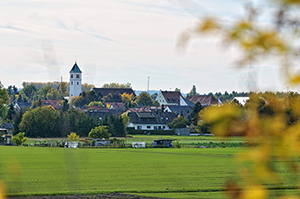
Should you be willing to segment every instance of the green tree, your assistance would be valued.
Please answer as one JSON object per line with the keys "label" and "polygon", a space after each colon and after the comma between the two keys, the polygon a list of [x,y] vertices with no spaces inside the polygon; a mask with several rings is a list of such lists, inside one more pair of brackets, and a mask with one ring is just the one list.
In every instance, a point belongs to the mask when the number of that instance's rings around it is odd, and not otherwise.
{"label": "green tree", "polygon": [[7,112],[7,118],[8,120],[12,120],[12,116],[16,114],[16,112],[13,105],[11,104],[13,103],[11,103]]}
{"label": "green tree", "polygon": [[61,110],[63,113],[69,110],[69,104],[67,99],[64,99],[63,101],[63,105]]}
{"label": "green tree", "polygon": [[199,113],[203,108],[200,102],[197,102],[193,108],[191,114],[191,119],[194,126],[197,126],[197,124],[199,120]]}
{"label": "green tree", "polygon": [[89,103],[88,106],[92,106],[103,107],[103,105],[101,101],[93,101]]}
{"label": "green tree", "polygon": [[8,94],[6,90],[1,83],[0,81],[0,123],[2,123],[2,122],[5,118],[7,113],[7,109],[5,105],[8,103],[9,98]]}
{"label": "green tree", "polygon": [[58,112],[47,106],[42,106],[44,107],[38,107],[29,111],[25,112],[19,125],[19,130],[25,132],[25,135],[29,137],[55,137],[60,136],[58,126],[58,120],[59,116]]}
{"label": "green tree", "polygon": [[21,123],[24,112],[24,111],[22,108],[14,119],[13,124],[13,135],[15,135],[20,132],[19,128],[19,124]]}
{"label": "green tree", "polygon": [[90,132],[88,136],[88,137],[93,138],[98,138],[102,139],[103,138],[107,140],[111,135],[112,134],[108,133],[108,127],[106,126],[99,126],[94,128],[90,131]]}
{"label": "green tree", "polygon": [[63,99],[63,97],[69,96],[68,87],[68,86],[67,82],[61,82],[59,86],[58,95],[59,95],[59,99]]}
{"label": "green tree", "polygon": [[122,114],[121,118],[122,116],[123,125],[124,123],[125,128],[129,125],[130,117],[126,114]]}
{"label": "green tree", "polygon": [[122,98],[121,95],[117,94],[112,95],[110,92],[109,94],[102,99],[106,102],[122,102]]}
{"label": "green tree", "polygon": [[71,108],[62,116],[61,121],[60,128],[61,136],[63,137],[68,135],[70,131],[71,132],[75,132],[82,137],[87,137],[90,130],[96,126],[95,121],[91,118],[89,117],[83,112],[73,108]]}
{"label": "green tree", "polygon": [[196,87],[194,84],[191,90],[187,95],[187,97],[189,97],[193,95],[198,95],[200,94],[196,92]]}
{"label": "green tree", "polygon": [[12,142],[13,142],[17,145],[19,146],[26,142],[28,140],[26,136],[25,138],[25,132],[21,132],[16,135],[12,137]]}
{"label": "green tree", "polygon": [[188,123],[188,120],[182,116],[181,116],[177,118],[172,121],[172,123],[168,124],[169,128],[175,129],[180,128],[186,128]]}
{"label": "green tree", "polygon": [[115,116],[111,115],[108,117],[104,117],[104,118],[100,123],[101,126],[108,126],[108,133],[115,137],[124,137],[125,135],[125,128],[123,120],[121,116]]}
{"label": "green tree", "polygon": [[33,109],[39,107],[44,106],[44,105],[41,100],[40,98],[39,100],[33,101],[31,107]]}
{"label": "green tree", "polygon": [[158,102],[153,100],[150,95],[149,93],[148,95],[148,93],[144,91],[140,93],[136,100],[136,102],[138,105],[149,106],[159,106],[159,103]]}
{"label": "green tree", "polygon": [[37,93],[38,91],[37,87],[32,84],[31,84],[29,85],[28,85],[22,89],[19,93],[20,96],[21,94],[22,101],[25,102],[30,102],[34,101],[38,99]]}
{"label": "green tree", "polygon": [[111,83],[106,83],[101,87],[104,88],[131,88],[131,83],[127,82],[126,84],[114,83],[115,82]]}
{"label": "green tree", "polygon": [[39,90],[37,94],[38,98],[43,100],[47,100],[47,94],[52,87],[50,86],[47,86],[43,87]]}
{"label": "green tree", "polygon": [[62,95],[61,97],[58,90],[53,88],[53,87],[50,89],[49,89],[46,95],[46,98],[49,100],[59,100],[63,99]]}
{"label": "green tree", "polygon": [[101,93],[96,94],[94,91],[85,91],[81,93],[80,96],[72,98],[71,104],[75,106],[76,107],[82,107],[89,104],[90,102],[95,101],[101,101],[102,103],[103,99]]}

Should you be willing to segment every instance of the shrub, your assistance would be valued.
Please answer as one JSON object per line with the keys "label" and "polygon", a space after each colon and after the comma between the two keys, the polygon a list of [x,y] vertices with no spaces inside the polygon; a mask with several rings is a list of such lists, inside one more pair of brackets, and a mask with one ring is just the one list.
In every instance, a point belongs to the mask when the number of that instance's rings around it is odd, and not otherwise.
{"label": "shrub", "polygon": [[17,146],[21,145],[27,141],[27,137],[25,137],[25,132],[21,132],[16,135],[12,137],[12,142],[13,142],[17,145],[19,145]]}

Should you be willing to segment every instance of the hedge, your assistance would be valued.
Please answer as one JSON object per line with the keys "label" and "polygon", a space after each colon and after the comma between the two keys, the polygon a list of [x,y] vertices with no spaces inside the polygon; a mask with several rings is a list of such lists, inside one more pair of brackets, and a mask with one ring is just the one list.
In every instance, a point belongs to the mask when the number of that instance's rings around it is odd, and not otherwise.
{"label": "hedge", "polygon": [[135,130],[134,127],[127,127],[126,130],[128,133],[128,134],[133,135],[144,135],[146,131],[147,134],[150,133],[150,135],[175,135],[175,131],[173,130]]}

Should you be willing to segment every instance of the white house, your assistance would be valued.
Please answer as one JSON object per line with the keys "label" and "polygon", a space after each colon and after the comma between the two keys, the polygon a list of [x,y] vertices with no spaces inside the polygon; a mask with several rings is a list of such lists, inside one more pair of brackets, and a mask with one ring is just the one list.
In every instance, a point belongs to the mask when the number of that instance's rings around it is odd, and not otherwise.
{"label": "white house", "polygon": [[158,101],[160,105],[169,105],[184,106],[188,106],[188,103],[186,99],[184,98],[180,92],[180,91],[160,91],[156,99],[156,101]]}
{"label": "white house", "polygon": [[130,117],[130,121],[128,127],[134,127],[136,131],[137,130],[170,130],[168,126],[168,124],[172,122],[176,117],[176,114],[169,112],[129,112],[128,115]]}

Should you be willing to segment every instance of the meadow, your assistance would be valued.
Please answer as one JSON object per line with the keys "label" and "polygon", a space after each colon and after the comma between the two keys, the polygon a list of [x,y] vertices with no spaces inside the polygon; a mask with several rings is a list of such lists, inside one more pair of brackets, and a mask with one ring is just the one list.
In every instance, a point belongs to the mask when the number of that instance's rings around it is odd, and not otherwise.
{"label": "meadow", "polygon": [[[0,146],[0,180],[6,184],[7,188],[8,196],[76,194],[103,193],[117,192],[150,196],[170,198],[226,198],[224,191],[224,186],[229,179],[234,180],[239,179],[235,171],[238,171],[239,165],[234,155],[249,148],[242,147],[234,148],[190,148],[186,147],[180,148],[148,148],[144,149],[124,148],[83,148],[73,149],[53,147],[26,147]],[[281,169],[285,176],[284,183],[280,185],[269,185],[270,188],[282,189],[287,188],[287,190],[275,190],[271,192],[276,195],[284,191],[294,191],[293,184],[299,176],[288,173],[284,173],[285,162],[278,162],[279,169]],[[200,138],[203,142],[224,142],[224,140],[212,137],[180,137],[182,143],[198,143]],[[139,136],[127,139],[128,143],[135,141],[142,141],[151,142],[159,137]],[[241,142],[241,138],[232,138],[226,142]]]}
{"label": "meadow", "polygon": [[180,192],[181,194],[195,192],[204,191],[205,193],[215,191],[222,191],[224,184],[229,177],[236,177],[235,172],[236,168],[232,157],[239,149],[234,148],[222,149],[218,148],[212,149],[178,148],[150,149],[78,149],[27,147],[0,147],[0,178],[8,186],[8,195],[43,195],[47,194],[90,193],[118,192],[147,194],[156,193],[173,193]]}

